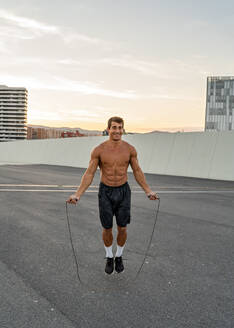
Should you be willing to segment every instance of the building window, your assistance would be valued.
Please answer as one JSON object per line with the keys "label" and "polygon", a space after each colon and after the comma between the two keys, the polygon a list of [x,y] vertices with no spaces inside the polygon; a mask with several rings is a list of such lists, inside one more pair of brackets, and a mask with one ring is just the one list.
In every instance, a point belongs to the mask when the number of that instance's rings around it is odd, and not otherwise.
{"label": "building window", "polygon": [[226,108],[213,108],[213,107],[209,109],[209,115],[226,115]]}
{"label": "building window", "polygon": [[224,88],[224,81],[217,81],[216,83],[216,87],[217,89],[221,89]]}
{"label": "building window", "polygon": [[212,130],[216,129],[216,122],[206,122],[206,129],[208,129]]}

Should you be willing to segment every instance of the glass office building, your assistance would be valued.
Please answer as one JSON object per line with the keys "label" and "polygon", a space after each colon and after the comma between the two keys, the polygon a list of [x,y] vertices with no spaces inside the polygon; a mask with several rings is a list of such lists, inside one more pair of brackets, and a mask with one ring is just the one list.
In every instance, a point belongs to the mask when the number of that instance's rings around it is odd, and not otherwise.
{"label": "glass office building", "polygon": [[0,84],[0,141],[22,140],[27,138],[27,101],[28,93],[26,88],[8,87]]}
{"label": "glass office building", "polygon": [[206,104],[206,108],[205,131],[215,131],[234,130],[234,77],[207,77],[207,91]]}

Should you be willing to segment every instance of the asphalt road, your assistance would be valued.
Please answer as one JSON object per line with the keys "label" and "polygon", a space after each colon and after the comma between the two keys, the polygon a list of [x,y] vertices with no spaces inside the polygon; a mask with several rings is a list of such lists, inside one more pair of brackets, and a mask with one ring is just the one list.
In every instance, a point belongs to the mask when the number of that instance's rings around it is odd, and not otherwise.
{"label": "asphalt road", "polygon": [[121,275],[116,273],[109,276],[104,274],[105,254],[101,237],[101,228],[98,216],[97,197],[99,176],[97,172],[92,185],[84,195],[78,206],[68,206],[73,238],[78,257],[80,273],[83,285],[78,283],[68,233],[65,212],[65,201],[79,183],[84,170],[76,168],[44,165],[18,166],[9,165],[0,167],[0,282],[1,286],[0,301],[0,328],[75,327],[113,327],[166,328],[201,327],[234,328],[234,182],[230,182],[146,174],[148,183],[160,194],[161,202],[156,228],[147,260],[137,280],[133,280],[140,266],[150,237],[155,218],[157,202],[148,200],[135,181],[133,175],[129,173],[129,182],[132,189],[132,218],[128,230],[128,240],[124,250],[125,270]]}

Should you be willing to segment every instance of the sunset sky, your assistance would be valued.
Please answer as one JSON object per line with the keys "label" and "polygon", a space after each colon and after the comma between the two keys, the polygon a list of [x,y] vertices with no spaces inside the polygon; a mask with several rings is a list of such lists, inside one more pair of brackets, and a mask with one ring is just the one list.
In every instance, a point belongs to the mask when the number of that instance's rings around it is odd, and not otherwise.
{"label": "sunset sky", "polygon": [[27,87],[29,92],[28,123],[52,126],[62,126],[79,127],[86,129],[104,129],[108,118],[115,115],[121,116],[125,119],[127,131],[146,132],[154,130],[203,130],[205,117],[206,77],[211,75],[234,76],[234,1],[198,0],[166,0],[162,1],[154,0],[69,0],[65,1],[31,0],[0,0],[0,85]]}

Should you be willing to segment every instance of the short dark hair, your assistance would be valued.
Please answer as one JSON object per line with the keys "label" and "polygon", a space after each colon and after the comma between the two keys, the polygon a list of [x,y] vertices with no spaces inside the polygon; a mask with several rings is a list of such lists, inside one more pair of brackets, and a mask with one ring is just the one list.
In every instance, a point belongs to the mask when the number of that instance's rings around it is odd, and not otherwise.
{"label": "short dark hair", "polygon": [[118,116],[114,117],[111,117],[108,121],[108,127],[110,130],[111,124],[112,122],[116,122],[117,123],[122,124],[123,128],[124,126],[124,120],[120,117],[116,117]]}

